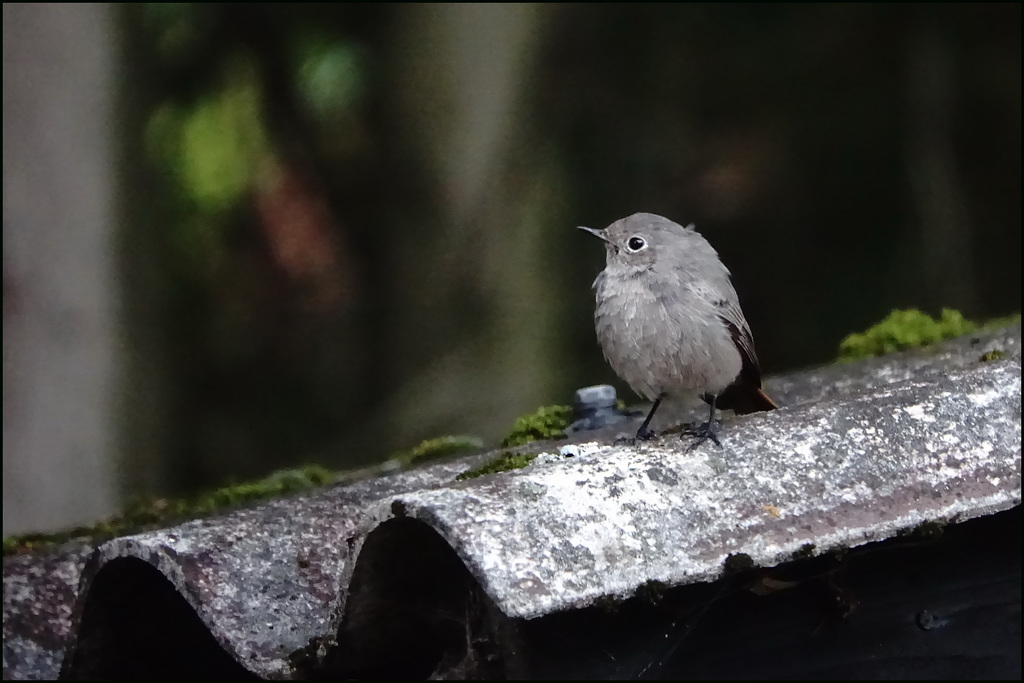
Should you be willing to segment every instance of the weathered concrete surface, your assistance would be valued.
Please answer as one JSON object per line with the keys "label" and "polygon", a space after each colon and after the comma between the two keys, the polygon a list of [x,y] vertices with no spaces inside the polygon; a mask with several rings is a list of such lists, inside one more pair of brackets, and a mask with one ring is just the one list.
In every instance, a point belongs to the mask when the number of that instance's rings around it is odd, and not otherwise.
{"label": "weathered concrete surface", "polygon": [[736,421],[723,428],[723,450],[706,445],[692,453],[683,452],[689,441],[673,436],[638,446],[607,446],[596,441],[564,447],[563,455],[511,475],[397,496],[408,514],[432,524],[454,546],[505,615],[528,618],[592,603],[601,596],[627,597],[649,579],[675,585],[718,579],[728,554],[744,553],[761,567],[789,560],[808,543],[818,552],[884,539],[928,521],[959,521],[1013,507],[1020,503],[1020,365],[1003,361],[904,381],[844,400],[809,403]]}
{"label": "weathered concrete surface", "polygon": [[74,542],[55,551],[40,556],[30,555],[3,558],[3,679],[54,679],[58,675],[71,626],[71,617],[83,564],[93,550],[92,546]]}
{"label": "weathered concrete surface", "polygon": [[[1021,328],[958,340],[934,349],[777,378],[766,383],[782,410],[727,421],[721,431],[723,449],[709,444],[688,453],[689,441],[672,435],[636,446],[613,445],[611,431],[576,435],[571,443],[526,446],[525,450],[546,451],[524,469],[455,483],[455,475],[481,462],[481,456],[322,491],[103,544],[80,571],[76,555],[4,558],[4,677],[46,678],[61,664],[63,643],[69,643],[64,675],[94,674],[103,621],[92,616],[118,609],[103,574],[137,557],[142,587],[164,576],[241,671],[272,678],[307,676],[331,647],[343,618],[359,556],[395,517],[419,519],[447,541],[496,608],[505,616],[530,618],[587,605],[603,597],[627,597],[650,580],[676,585],[714,580],[729,554],[746,554],[755,565],[774,565],[800,555],[885,539],[926,522],[956,522],[1010,508],[1020,504],[1021,406]],[[419,559],[400,544],[376,545],[387,549],[395,566],[416,566]],[[81,570],[81,594],[73,614],[70,603]],[[1004,357],[985,362],[982,355],[995,349]]]}
{"label": "weathered concrete surface", "polygon": [[[296,658],[292,654],[315,646],[336,631],[336,617],[344,602],[347,585],[341,582],[349,574],[353,547],[368,531],[369,519],[366,513],[373,503],[398,491],[441,486],[451,481],[466,465],[448,464],[325,490],[312,495],[284,499],[217,518],[193,521],[170,529],[117,539],[100,546],[83,570],[82,591],[86,595],[97,576],[110,561],[120,558],[137,558],[154,567],[174,585],[224,649],[242,666],[261,677],[280,678],[294,674]],[[80,601],[78,619],[84,609],[105,609],[103,605],[89,605]],[[88,662],[74,662],[76,672],[90,672]]]}

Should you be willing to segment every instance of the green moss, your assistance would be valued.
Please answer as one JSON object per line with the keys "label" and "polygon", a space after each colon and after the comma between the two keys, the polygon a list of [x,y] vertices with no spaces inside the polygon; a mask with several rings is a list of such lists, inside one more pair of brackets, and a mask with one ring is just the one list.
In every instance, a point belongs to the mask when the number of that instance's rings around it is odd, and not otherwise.
{"label": "green moss", "polygon": [[743,553],[729,554],[724,562],[724,573],[727,575],[735,575],[753,569],[755,565],[752,558],[747,554]]}
{"label": "green moss", "polygon": [[295,671],[304,674],[302,678],[310,678],[314,677],[318,660],[317,654],[324,638],[323,636],[316,636],[309,639],[306,645],[291,652],[287,657],[289,662]]}
{"label": "green moss", "polygon": [[989,362],[993,361],[1000,360],[1006,357],[1006,353],[1000,350],[993,350],[985,353],[979,358],[979,362]]}
{"label": "green moss", "polygon": [[829,550],[829,554],[833,556],[836,560],[840,561],[844,561],[849,553],[850,550],[849,547],[843,544],[839,544]]}
{"label": "green moss", "polygon": [[811,543],[805,543],[798,550],[793,553],[792,558],[794,560],[799,560],[813,557],[816,549],[815,545]]}
{"label": "green moss", "polygon": [[897,535],[903,537],[910,537],[917,540],[937,540],[943,536],[946,523],[935,521],[927,521],[920,524],[912,529],[901,531]]}
{"label": "green moss", "polygon": [[478,467],[465,471],[456,477],[457,482],[472,479],[484,475],[524,468],[537,457],[538,454],[534,453],[519,454],[510,452],[505,452],[501,456]]}
{"label": "green moss", "polygon": [[995,330],[1021,323],[1021,313],[999,317],[991,319],[981,324],[980,329],[988,331],[989,330]]}
{"label": "green moss", "polygon": [[261,480],[224,487],[198,497],[192,504],[183,506],[182,512],[196,511],[204,513],[286,495],[331,483],[335,480],[335,474],[325,468],[315,465],[310,465],[299,468],[287,469],[275,472]]}
{"label": "green moss", "polygon": [[121,516],[89,526],[48,534],[28,534],[6,538],[2,541],[4,556],[46,549],[77,539],[97,545],[112,538],[168,526],[174,523],[205,516],[215,512],[259,501],[275,498],[331,483],[337,478],[331,471],[317,465],[276,471],[262,480],[223,487],[188,499],[174,499],[158,498],[130,503]]}
{"label": "green moss", "polygon": [[483,446],[483,442],[478,438],[467,436],[443,436],[425,440],[410,450],[400,452],[395,455],[393,459],[407,466],[441,459],[455,454],[478,450]]}
{"label": "green moss", "polygon": [[895,310],[885,319],[862,333],[851,334],[840,343],[839,362],[845,362],[873,356],[878,356],[902,350],[931,344],[974,331],[978,327],[973,323],[965,319],[959,312],[944,308],[938,320],[916,309],[909,310]]}
{"label": "green moss", "polygon": [[572,410],[570,406],[554,405],[539,408],[535,413],[523,416],[517,419],[510,434],[501,443],[501,447],[512,447],[524,444],[531,441],[564,438],[564,430],[570,423],[572,416]]}
{"label": "green moss", "polygon": [[652,605],[660,603],[668,590],[668,585],[660,581],[651,579],[645,582],[636,589],[635,596]]}
{"label": "green moss", "polygon": [[614,614],[619,612],[622,604],[622,600],[613,596],[600,596],[593,603],[596,609],[607,614]]}
{"label": "green moss", "polygon": [[[81,527],[73,529],[49,534],[33,533],[11,536],[3,539],[3,556],[11,556],[51,548],[79,538],[86,538],[95,535],[92,529]],[[100,538],[106,541],[110,536]]]}
{"label": "green moss", "polygon": [[863,332],[849,335],[840,343],[839,362],[846,362],[873,356],[878,356],[906,349],[924,346],[972,332],[994,330],[1020,323],[1020,314],[996,318],[979,324],[966,319],[957,311],[944,308],[938,320],[916,309],[904,310],[893,310],[887,318]]}

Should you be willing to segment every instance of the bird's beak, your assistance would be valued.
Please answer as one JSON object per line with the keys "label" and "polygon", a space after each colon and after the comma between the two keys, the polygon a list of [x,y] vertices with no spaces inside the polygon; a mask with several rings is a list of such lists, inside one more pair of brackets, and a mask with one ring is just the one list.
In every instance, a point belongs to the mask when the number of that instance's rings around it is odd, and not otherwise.
{"label": "bird's beak", "polygon": [[609,241],[604,232],[605,231],[582,226],[578,226],[578,229],[582,230],[591,234],[607,242]]}

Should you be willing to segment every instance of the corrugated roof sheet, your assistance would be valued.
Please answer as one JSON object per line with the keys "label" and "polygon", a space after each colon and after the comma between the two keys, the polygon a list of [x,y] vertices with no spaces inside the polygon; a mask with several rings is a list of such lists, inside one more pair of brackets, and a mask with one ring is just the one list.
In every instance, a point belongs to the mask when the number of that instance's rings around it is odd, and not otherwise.
{"label": "corrugated roof sheet", "polygon": [[[324,655],[346,657],[334,645],[348,609],[363,602],[349,594],[364,547],[386,555],[373,561],[415,566],[428,552],[413,542],[373,544],[396,519],[416,534],[443,538],[494,607],[506,617],[527,619],[590,605],[603,598],[629,596],[653,580],[671,586],[716,580],[731,554],[765,567],[799,557],[881,540],[928,522],[956,522],[1008,509],[1020,504],[1021,412],[1021,338],[1019,325],[1003,332],[965,337],[932,349],[799,373],[769,381],[766,388],[783,409],[728,421],[721,430],[723,449],[708,443],[691,453],[688,440],[672,435],[634,446],[614,443],[614,429],[576,434],[571,441],[528,445],[521,450],[542,453],[524,469],[457,482],[455,476],[490,456],[480,456],[312,493],[103,544],[87,559],[83,548],[4,559],[4,678],[43,678],[55,675],[68,645],[65,674],[94,673],[93,659],[109,645],[108,623],[118,624],[120,586],[130,585],[139,601],[150,591],[176,593],[229,658],[256,676],[280,678],[310,674]],[[981,360],[986,351],[1001,351],[999,360]],[[372,592],[372,581],[356,588]]]}

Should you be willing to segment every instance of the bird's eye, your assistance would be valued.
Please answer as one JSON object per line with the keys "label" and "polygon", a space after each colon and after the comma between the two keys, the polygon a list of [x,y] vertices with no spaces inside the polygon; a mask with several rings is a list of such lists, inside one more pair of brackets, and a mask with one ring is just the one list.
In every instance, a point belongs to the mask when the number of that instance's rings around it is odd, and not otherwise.
{"label": "bird's eye", "polygon": [[631,252],[636,252],[644,249],[647,245],[645,241],[642,237],[638,236],[632,236],[627,242],[627,249]]}

